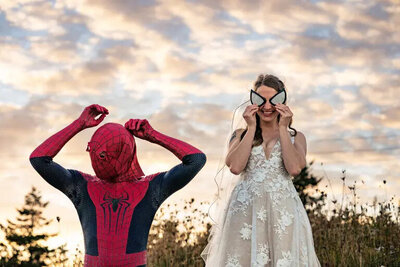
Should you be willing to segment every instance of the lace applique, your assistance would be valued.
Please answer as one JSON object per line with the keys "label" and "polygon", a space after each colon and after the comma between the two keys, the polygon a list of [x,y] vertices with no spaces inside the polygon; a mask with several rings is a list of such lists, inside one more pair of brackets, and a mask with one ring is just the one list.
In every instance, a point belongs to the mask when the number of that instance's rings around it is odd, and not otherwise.
{"label": "lace applique", "polygon": [[264,207],[263,205],[260,210],[257,213],[257,218],[261,220],[263,222],[265,222],[267,217],[267,212]]}
{"label": "lace applique", "polygon": [[263,267],[271,261],[270,257],[269,256],[269,250],[267,245],[265,244],[259,244],[258,252],[257,253],[256,258],[256,262],[251,266],[258,267]]}
{"label": "lace applique", "polygon": [[229,255],[228,254],[228,259],[226,263],[225,267],[242,267],[242,266],[239,262],[238,256],[236,255],[233,256]]}
{"label": "lace applique", "polygon": [[275,229],[275,232],[279,234],[279,238],[281,238],[283,233],[285,233],[286,227],[293,223],[292,219],[294,218],[294,215],[285,210],[278,210],[281,216],[278,220],[278,224],[276,224],[274,225]]}
{"label": "lace applique", "polygon": [[302,244],[300,248],[301,252],[301,262],[304,266],[308,266],[308,262],[307,261],[308,257],[308,253],[305,242],[302,241],[301,244]]}
{"label": "lace applique", "polygon": [[250,225],[246,223],[243,224],[245,225],[241,228],[240,232],[241,236],[242,239],[246,240],[250,240],[252,232],[252,225]]}
{"label": "lace applique", "polygon": [[267,192],[270,194],[274,208],[278,208],[281,200],[288,198],[292,198],[297,196],[297,192],[291,180],[292,179],[285,167],[281,156],[280,141],[278,140],[272,150],[271,150],[269,159],[266,159],[264,151],[261,145],[253,147],[246,166],[243,172],[240,174],[241,180],[235,187],[232,193],[236,197],[232,199],[228,211],[228,218],[240,210],[247,217],[246,209],[251,204],[255,197],[260,197]]}
{"label": "lace applique", "polygon": [[293,262],[293,258],[290,251],[284,252],[283,250],[282,253],[283,258],[279,259],[277,262],[277,267],[290,267],[292,262]]}

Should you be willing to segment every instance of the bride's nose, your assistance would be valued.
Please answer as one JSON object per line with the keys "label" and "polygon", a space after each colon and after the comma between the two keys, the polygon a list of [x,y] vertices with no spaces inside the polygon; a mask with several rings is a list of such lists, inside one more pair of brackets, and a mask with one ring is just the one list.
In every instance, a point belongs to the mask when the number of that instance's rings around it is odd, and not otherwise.
{"label": "bride's nose", "polygon": [[262,110],[267,110],[272,111],[270,110],[275,110],[274,106],[268,101],[267,101],[259,108]]}

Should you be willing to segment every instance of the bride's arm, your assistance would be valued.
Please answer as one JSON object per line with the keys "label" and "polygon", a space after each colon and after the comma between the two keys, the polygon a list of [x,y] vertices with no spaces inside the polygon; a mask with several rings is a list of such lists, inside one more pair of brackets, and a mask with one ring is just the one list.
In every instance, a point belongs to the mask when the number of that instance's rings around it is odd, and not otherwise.
{"label": "bride's arm", "polygon": [[283,161],[286,169],[291,176],[297,176],[306,165],[306,159],[307,145],[305,136],[302,132],[298,131],[293,144],[291,142],[289,133],[285,127],[280,127],[279,132],[280,130],[280,135],[282,155]]}
{"label": "bride's arm", "polygon": [[244,129],[237,130],[233,133],[230,141],[228,153],[226,157],[225,164],[229,167],[231,172],[236,175],[241,173],[246,166],[249,157],[251,152],[252,144],[255,135],[256,127],[248,127],[247,131],[244,136],[242,140],[239,139]]}

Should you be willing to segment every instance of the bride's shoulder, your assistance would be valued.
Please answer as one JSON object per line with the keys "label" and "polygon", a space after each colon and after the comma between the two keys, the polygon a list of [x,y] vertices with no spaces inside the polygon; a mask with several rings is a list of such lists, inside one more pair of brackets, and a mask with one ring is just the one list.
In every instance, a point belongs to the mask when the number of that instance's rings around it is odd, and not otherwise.
{"label": "bride's shoulder", "polygon": [[247,130],[243,128],[238,128],[240,129],[236,129],[235,131],[237,134],[241,134],[245,131]]}
{"label": "bride's shoulder", "polygon": [[238,128],[240,129],[237,129],[233,132],[231,136],[231,140],[229,141],[231,141],[236,137],[240,137],[241,135],[246,129],[242,128]]}
{"label": "bride's shoulder", "polygon": [[241,133],[247,129],[244,128],[239,128],[234,131],[237,132]]}
{"label": "bride's shoulder", "polygon": [[305,135],[300,131],[297,131],[297,134],[291,138],[295,139],[294,140],[294,144],[296,148],[298,147],[302,149],[306,154],[307,150],[307,143]]}
{"label": "bride's shoulder", "polygon": [[243,133],[245,130],[246,129],[238,128],[240,129],[236,129],[232,134],[229,141],[229,148],[231,148],[235,146],[240,143],[241,137]]}
{"label": "bride's shoulder", "polygon": [[305,140],[306,138],[303,132],[302,132],[298,130],[296,130],[296,134],[294,136],[293,134],[295,133],[291,133],[291,138],[292,136],[295,140],[299,140],[301,139]]}

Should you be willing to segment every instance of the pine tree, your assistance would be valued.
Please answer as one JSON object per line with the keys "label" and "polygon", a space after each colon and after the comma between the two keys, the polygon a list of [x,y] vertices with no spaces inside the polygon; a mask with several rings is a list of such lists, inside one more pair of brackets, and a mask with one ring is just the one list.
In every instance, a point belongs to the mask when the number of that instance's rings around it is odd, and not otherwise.
{"label": "pine tree", "polygon": [[[325,192],[321,192],[321,194],[319,197],[315,197],[305,190],[312,188],[315,188],[322,179],[322,178],[319,179],[310,172],[310,168],[314,161],[311,161],[307,166],[303,168],[301,172],[293,178],[293,183],[296,189],[303,204],[308,212],[313,208],[310,207],[315,207],[317,208],[321,206],[324,201],[326,194]],[[318,188],[316,191],[319,192]]]}
{"label": "pine tree", "polygon": [[49,225],[52,221],[42,216],[43,211],[50,202],[44,202],[40,193],[34,186],[32,189],[25,197],[25,203],[21,209],[17,209],[19,215],[16,218],[16,222],[8,220],[8,226],[0,225],[1,230],[5,233],[5,243],[0,243],[0,254],[1,258],[0,263],[3,266],[43,266],[51,264],[56,265],[61,264],[67,260],[66,253],[65,244],[56,248],[51,249],[46,245],[45,241],[58,234],[51,234],[43,232],[42,228]]}

